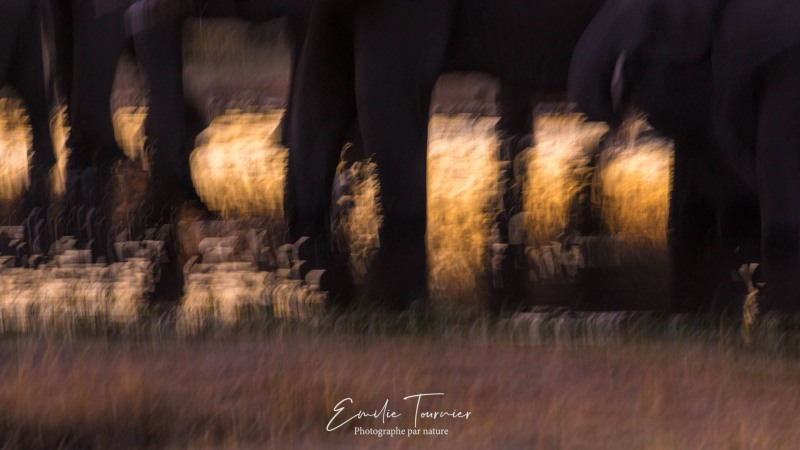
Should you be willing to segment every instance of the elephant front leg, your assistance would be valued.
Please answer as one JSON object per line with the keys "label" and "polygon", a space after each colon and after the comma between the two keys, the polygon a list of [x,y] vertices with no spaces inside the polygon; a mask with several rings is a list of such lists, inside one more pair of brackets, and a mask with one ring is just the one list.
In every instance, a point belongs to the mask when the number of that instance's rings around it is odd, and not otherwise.
{"label": "elephant front leg", "polygon": [[[72,89],[69,96],[70,130],[69,146],[72,150],[69,167],[82,171],[91,165],[108,169],[116,161],[125,158],[115,139],[110,100],[118,62],[127,44],[124,23],[124,8],[119,8],[100,16],[96,15],[95,0],[72,0],[73,60]],[[94,186],[84,186],[86,196],[94,197]]]}
{"label": "elephant front leg", "polygon": [[773,310],[786,313],[796,313],[800,304],[800,130],[796,121],[800,115],[800,105],[797,101],[800,96],[800,47],[783,55],[765,67],[761,95],[758,105],[756,160],[762,227],[762,251],[766,282],[766,292],[761,305],[762,311]]}
{"label": "elephant front leg", "polygon": [[327,274],[322,282],[334,304],[347,304],[352,294],[352,284],[348,270],[346,255],[332,249],[329,220],[333,181],[341,149],[356,117],[355,88],[353,62],[352,27],[354,12],[353,2],[318,1],[309,22],[309,29],[293,83],[289,125],[291,135],[284,207],[292,242],[308,237],[298,250],[298,258],[303,261],[300,271],[301,276],[312,269],[325,269]]}
{"label": "elephant front leg", "polygon": [[365,147],[368,152],[374,152],[377,161],[384,220],[380,233],[380,248],[368,275],[366,299],[392,309],[405,309],[414,302],[424,300],[426,293],[427,271],[425,240],[427,205],[427,185],[426,156],[430,102],[434,84],[442,69],[455,4],[453,0],[380,0],[361,3],[356,25],[355,57],[358,114]]}

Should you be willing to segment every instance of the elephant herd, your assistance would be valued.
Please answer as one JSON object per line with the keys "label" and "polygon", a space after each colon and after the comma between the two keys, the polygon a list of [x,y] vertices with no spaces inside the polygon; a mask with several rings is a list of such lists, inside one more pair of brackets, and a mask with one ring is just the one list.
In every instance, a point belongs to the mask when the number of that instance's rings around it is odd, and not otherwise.
{"label": "elephant herd", "polygon": [[[79,204],[102,215],[109,183],[126,162],[114,139],[109,102],[118,58],[132,45],[150,90],[149,112],[145,125],[156,187],[154,222],[171,221],[171,211],[187,200],[200,204],[189,177],[188,154],[195,134],[203,127],[183,97],[181,52],[182,24],[190,17],[236,17],[254,22],[287,16],[293,46],[292,81],[282,136],[289,150],[285,208],[292,241],[306,238],[298,249],[305,270],[326,269],[325,285],[334,301],[345,303],[354,297],[343,250],[334,246],[330,234],[330,201],[334,175],[344,143],[355,129],[365,153],[377,161],[383,209],[380,243],[361,297],[391,309],[403,309],[426,298],[426,156],[431,95],[438,76],[446,71],[479,71],[495,76],[500,83],[498,132],[513,154],[532,132],[533,107],[545,95],[563,92],[592,120],[608,122],[614,130],[634,108],[645,113],[653,127],[675,141],[674,184],[670,207],[670,251],[676,309],[697,310],[709,303],[718,284],[749,241],[758,242],[765,286],[759,300],[762,309],[793,313],[800,304],[800,99],[800,8],[785,0],[69,0],[4,0],[0,8],[0,61],[6,81],[16,86],[30,114],[34,140],[31,161],[28,230],[32,233],[47,214],[47,174],[54,161],[47,114],[60,93],[66,103],[71,127],[68,187]],[[88,239],[99,256],[109,248]],[[111,224],[95,220],[101,229]]]}

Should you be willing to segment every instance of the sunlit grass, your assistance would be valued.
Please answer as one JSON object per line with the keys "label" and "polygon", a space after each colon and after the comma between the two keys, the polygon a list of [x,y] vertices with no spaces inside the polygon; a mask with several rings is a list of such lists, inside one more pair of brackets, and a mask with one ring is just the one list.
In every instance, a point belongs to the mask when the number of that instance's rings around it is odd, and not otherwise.
{"label": "sunlit grass", "polygon": [[27,170],[28,164],[28,151],[32,144],[32,140],[28,119],[18,100],[0,99],[0,148],[2,152],[0,156],[0,201],[9,202],[18,197],[27,189],[29,183]]}
{"label": "sunlit grass", "polygon": [[150,292],[154,286],[152,262],[142,258],[132,258],[124,263],[116,263],[108,266],[87,264],[78,255],[68,252],[51,265],[36,270],[26,269],[0,269],[0,333],[19,332],[69,333],[80,323],[93,325],[83,327],[87,331],[102,332],[110,325],[130,326],[136,322]]}
{"label": "sunlit grass", "polygon": [[477,118],[466,116],[445,117],[433,116],[429,128],[428,169],[428,210],[427,241],[429,265],[429,285],[434,301],[460,307],[477,306],[481,298],[481,281],[487,261],[490,232],[498,189],[499,163],[497,159],[498,142],[494,130],[497,118]]}
{"label": "sunlit grass", "polygon": [[191,156],[192,178],[196,189],[203,200],[211,209],[218,211],[225,217],[252,216],[280,217],[282,213],[285,176],[288,153],[274,137],[282,112],[278,111],[270,114],[242,113],[233,112],[216,118],[198,138],[197,145]]}
{"label": "sunlit grass", "polygon": [[607,130],[605,124],[587,123],[582,116],[574,114],[565,116],[547,115],[538,118],[535,125],[535,146],[520,154],[516,163],[525,168],[523,172],[525,179],[523,194],[524,210],[528,213],[526,217],[527,243],[535,247],[548,244],[564,232],[568,225],[571,208],[579,192],[590,183],[592,172],[590,165],[592,153],[596,151],[600,139]]}
{"label": "sunlit grass", "polygon": [[145,138],[144,123],[147,113],[147,107],[120,107],[114,111],[113,117],[116,140],[127,157],[132,160],[137,160],[146,161],[145,153]]}
{"label": "sunlit grass", "polygon": [[[628,139],[599,155],[597,170],[591,167],[600,138],[606,131],[606,125],[587,123],[578,115],[543,115],[536,120],[536,146],[523,152],[514,163],[514,170],[522,176],[527,246],[540,249],[552,244],[566,229],[579,192],[595,178],[594,201],[599,202],[607,229],[624,240],[643,240],[662,250],[665,242],[672,151],[664,141]],[[429,286],[434,302],[441,306],[461,308],[479,304],[489,262],[489,249],[494,240],[492,219],[498,205],[498,179],[502,163],[497,161],[498,143],[494,130],[496,117],[434,116],[429,127],[428,180],[428,228]],[[282,110],[267,114],[232,111],[216,118],[199,138],[191,159],[193,182],[205,203],[226,218],[260,217],[282,222],[287,150],[278,143],[277,130]],[[370,160],[339,171],[351,179],[349,198],[339,200],[350,205],[337,222],[337,235],[346,241],[351,254],[351,267],[358,281],[363,279],[371,257],[379,247],[378,232],[381,222],[380,188],[377,175],[380,169]],[[18,196],[26,186],[24,147],[30,143],[23,112],[17,107],[6,110],[2,139],[8,140],[11,149],[0,156],[4,175],[0,179],[5,195]],[[143,122],[146,110],[139,108],[121,108],[114,115],[116,134],[121,146],[131,159],[143,157]],[[60,166],[64,164],[66,128],[58,123],[54,126]],[[200,299],[207,290],[209,274],[197,275],[189,297]],[[231,307],[220,304],[210,310],[221,311]],[[214,294],[214,303],[226,296]],[[230,304],[246,304],[237,299]]]}
{"label": "sunlit grass", "polygon": [[605,150],[600,160],[597,177],[598,189],[602,196],[602,208],[604,221],[611,232],[624,235],[627,240],[648,244],[665,249],[673,158],[673,144],[666,140],[653,138],[629,143],[622,143]]}
{"label": "sunlit grass", "polygon": [[350,186],[350,191],[348,195],[335,200],[342,209],[335,230],[337,240],[341,240],[350,253],[350,265],[356,282],[363,282],[372,258],[380,245],[378,234],[382,221],[377,164],[371,160],[355,162],[351,167],[347,168],[342,164],[338,170],[339,176],[349,180]]}

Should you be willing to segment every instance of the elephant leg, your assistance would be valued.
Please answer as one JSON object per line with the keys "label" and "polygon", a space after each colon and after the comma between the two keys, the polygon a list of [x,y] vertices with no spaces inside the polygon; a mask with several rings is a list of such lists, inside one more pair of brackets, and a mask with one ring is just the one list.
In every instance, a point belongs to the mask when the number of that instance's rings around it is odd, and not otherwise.
{"label": "elephant leg", "polygon": [[308,23],[310,19],[309,6],[301,6],[293,9],[288,16],[288,27],[290,42],[292,47],[290,80],[289,87],[289,92],[286,110],[280,124],[281,132],[282,145],[286,147],[290,147],[291,123],[291,119],[295,93],[295,80],[301,53],[306,37]]}
{"label": "elephant leg", "polygon": [[55,47],[55,63],[56,81],[59,95],[63,96],[67,109],[67,116],[69,116],[69,109],[73,71],[73,43],[72,13],[71,0],[50,0],[51,10],[53,17],[53,29],[54,35],[52,40]]}
{"label": "elephant leg", "polygon": [[716,261],[712,261],[709,240],[714,234],[713,230],[715,226],[715,213],[712,206],[702,200],[702,193],[698,188],[695,177],[703,176],[696,169],[697,164],[693,157],[696,150],[691,146],[676,142],[673,186],[669,217],[669,248],[670,254],[673,304],[680,312],[697,311],[710,304],[714,295],[717,280],[715,267]]}
{"label": "elephant leg", "polygon": [[762,227],[762,253],[767,287],[764,309],[790,313],[797,312],[800,300],[800,131],[797,127],[797,119],[800,115],[800,105],[796,101],[800,96],[800,47],[782,54],[763,71],[762,87],[758,109],[756,152],[756,160]]}
{"label": "elephant leg", "polygon": [[291,118],[291,138],[285,207],[292,239],[297,239],[302,236],[317,236],[327,233],[326,221],[330,204],[332,184],[341,149],[348,131],[356,117],[355,106],[352,35],[353,3],[348,1],[322,0],[317,3],[310,19],[309,30],[297,69]]}
{"label": "elephant leg", "polygon": [[80,242],[91,246],[94,257],[110,260],[114,235],[112,222],[114,177],[113,170],[119,161],[125,161],[125,155],[116,142],[110,101],[118,62],[129,41],[125,35],[124,18],[125,5],[120,2],[114,2],[114,8],[99,11],[98,6],[102,3],[94,0],[72,0],[73,59],[72,88],[70,95],[70,135],[67,143],[71,151],[68,163],[68,173],[81,175],[67,187],[75,193],[71,196],[76,203],[70,212],[70,227],[74,226]]}
{"label": "elephant leg", "polygon": [[50,112],[51,102],[48,94],[52,91],[52,86],[45,76],[41,35],[35,11],[32,10],[30,15],[21,29],[18,42],[17,55],[9,76],[10,83],[18,90],[25,105],[31,123],[33,153],[30,159],[31,190],[33,205],[44,206],[50,197],[50,186],[49,181],[50,171],[56,162],[50,128]]}
{"label": "elephant leg", "polygon": [[284,207],[292,242],[302,237],[310,237],[300,249],[300,259],[305,261],[300,274],[311,269],[325,269],[327,275],[321,284],[329,292],[333,303],[343,305],[350,301],[352,290],[352,281],[348,270],[346,253],[332,251],[329,221],[333,181],[341,150],[348,131],[356,118],[353,61],[352,29],[355,3],[349,0],[321,0],[316,3],[309,22],[308,32],[295,74],[290,116],[291,135]]}
{"label": "elephant leg", "polygon": [[17,90],[21,97],[29,117],[32,131],[33,151],[29,161],[29,184],[27,203],[29,215],[25,222],[26,238],[33,253],[43,254],[47,251],[52,240],[52,233],[48,233],[47,210],[51,194],[50,172],[55,163],[55,159],[49,125],[50,104],[48,100],[49,87],[45,76],[40,23],[33,3],[15,1],[7,18],[11,22],[6,30],[15,34],[2,36],[2,71],[6,78]]}
{"label": "elephant leg", "polygon": [[515,232],[512,218],[523,211],[522,187],[521,178],[517,177],[516,157],[532,143],[534,94],[528,83],[502,79],[499,99],[501,116],[495,128],[501,140],[499,160],[511,163],[501,176],[499,190],[502,206],[496,214],[495,221],[499,231],[500,242],[508,246],[498,268],[492,269],[491,280],[493,299],[492,308],[495,313],[505,309],[515,309],[526,296],[525,281],[527,270],[524,252],[524,243],[510,237]]}
{"label": "elephant leg", "polygon": [[407,308],[414,300],[424,300],[427,277],[425,242],[427,198],[427,177],[426,164],[430,102],[434,84],[443,68],[456,2],[452,0],[378,0],[360,3],[356,22],[355,57],[358,116],[364,143],[368,152],[374,152],[377,161],[383,212],[383,222],[380,232],[380,248],[371,268],[367,288],[367,299],[395,309]]}
{"label": "elephant leg", "polygon": [[[519,82],[503,79],[499,97],[501,113],[496,129],[501,139],[501,152],[500,159],[511,163],[508,173],[508,179],[501,188],[504,208],[502,215],[505,216],[502,234],[507,234],[507,222],[513,215],[522,211],[521,186],[515,176],[514,164],[517,156],[529,146],[533,144],[533,117],[534,91],[524,82]],[[507,235],[503,240],[507,243]]]}
{"label": "elephant leg", "polygon": [[169,21],[160,22],[152,28],[134,35],[134,41],[138,60],[144,71],[150,93],[148,113],[145,122],[145,129],[148,141],[148,149],[153,165],[153,173],[155,184],[166,196],[159,196],[165,210],[185,199],[198,200],[191,179],[189,156],[193,142],[187,126],[190,108],[187,108],[184,93],[182,55],[182,25],[185,17],[177,17]]}
{"label": "elephant leg", "polygon": [[118,62],[127,44],[123,19],[124,9],[115,10],[98,17],[96,13],[96,0],[73,0],[72,8],[74,49],[72,91],[70,95],[70,113],[71,127],[69,145],[72,151],[70,158],[70,166],[82,170],[91,165],[108,168],[116,161],[125,158],[115,139],[110,100]]}

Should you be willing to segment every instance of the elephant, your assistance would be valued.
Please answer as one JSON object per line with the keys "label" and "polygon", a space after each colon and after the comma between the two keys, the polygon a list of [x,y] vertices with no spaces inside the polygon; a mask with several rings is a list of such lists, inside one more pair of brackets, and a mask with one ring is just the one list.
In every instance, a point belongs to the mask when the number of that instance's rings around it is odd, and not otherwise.
{"label": "elephant", "polygon": [[[53,0],[60,25],[60,67],[66,94],[71,128],[69,146],[74,151],[69,166],[80,172],[92,166],[107,170],[117,161],[125,158],[114,137],[112,115],[109,105],[117,63],[127,47],[133,49],[144,71],[150,90],[150,107],[145,126],[149,143],[159,149],[154,154],[156,168],[165,171],[158,180],[170,180],[169,192],[175,191],[183,195],[193,195],[188,166],[187,143],[204,125],[184,101],[182,79],[181,38],[182,23],[189,17],[238,17],[256,21],[287,15],[292,17],[290,29],[293,35],[302,33],[303,20],[297,19],[300,2],[237,0],[194,0],[190,1],[138,0]],[[152,14],[160,14],[157,20],[152,18]]]}
{"label": "elephant", "polygon": [[53,106],[53,89],[51,73],[49,39],[52,35],[49,4],[34,0],[6,0],[0,7],[0,80],[13,86],[19,94],[29,116],[32,134],[32,152],[28,163],[29,186],[26,200],[24,228],[28,245],[27,255],[41,255],[47,252],[52,235],[48,230],[48,211],[51,195],[50,175],[55,163],[54,147],[50,129],[50,119]]}
{"label": "elephant", "polygon": [[[286,211],[292,239],[309,238],[301,257],[312,268],[330,269],[332,280],[345,271],[336,268],[341,258],[332,250],[326,224],[330,209],[331,186],[341,146],[350,123],[357,118],[366,154],[375,154],[381,188],[383,222],[379,232],[381,244],[369,271],[364,296],[370,303],[401,310],[426,299],[426,154],[431,93],[438,76],[445,71],[481,71],[497,77],[501,84],[501,120],[497,130],[504,136],[531,134],[534,98],[544,93],[565,91],[572,47],[604,1],[438,0],[316,0],[313,7],[295,79],[295,94],[291,120],[288,197],[295,194]],[[350,286],[332,281],[330,286],[331,297],[347,304]]]}
{"label": "elephant", "polygon": [[71,128],[68,145],[71,150],[68,166],[68,195],[75,210],[80,211],[84,218],[69,221],[80,226],[67,232],[79,235],[87,245],[92,241],[95,257],[114,258],[112,241],[120,230],[126,230],[132,239],[136,237],[129,223],[110,224],[110,197],[114,184],[112,177],[130,178],[136,167],[127,161],[115,138],[110,102],[118,61],[127,49],[132,50],[138,59],[150,90],[149,112],[145,122],[147,145],[153,161],[150,191],[159,193],[152,196],[151,209],[138,228],[173,222],[177,206],[188,201],[207,214],[192,185],[189,168],[188,155],[196,135],[206,124],[184,98],[182,75],[181,29],[184,21],[191,17],[236,17],[252,21],[262,21],[281,16],[289,16],[289,31],[295,41],[301,41],[304,26],[302,1],[272,0],[46,0],[52,2],[56,24],[59,84],[65,94],[69,121]]}
{"label": "elephant", "polygon": [[[140,63],[144,70],[151,93],[151,108],[146,125],[150,133],[157,134],[155,145],[170,148],[177,148],[187,133],[183,131],[180,118],[185,117],[183,95],[181,57],[182,41],[182,24],[189,17],[211,18],[216,17],[234,17],[253,22],[260,22],[281,17],[287,17],[288,32],[292,47],[292,74],[304,37],[310,1],[306,0],[188,0],[177,2],[170,0],[136,0],[127,11],[126,16],[129,31],[133,37],[135,50]],[[169,160],[159,165],[168,170],[180,169],[180,174],[184,177],[189,174],[185,152],[169,151]],[[281,125],[282,144],[288,145],[288,122],[284,119]],[[165,172],[160,179],[172,179],[178,172]],[[290,82],[288,109],[292,108],[292,91]],[[189,179],[183,181],[190,184]]]}
{"label": "elephant", "polygon": [[737,241],[756,234],[766,285],[760,300],[762,311],[795,312],[800,304],[800,285],[796,282],[800,271],[800,192],[797,153],[800,135],[790,123],[799,115],[794,100],[800,92],[800,81],[796,76],[800,63],[800,12],[792,2],[777,0],[754,2],[743,0],[663,1],[609,0],[580,39],[573,56],[569,82],[570,96],[590,118],[617,124],[627,105],[634,105],[648,114],[653,126],[676,140],[675,183],[671,207],[671,244],[678,293],[691,287],[680,285],[680,278],[692,279],[696,286],[714,284],[692,272],[699,268],[687,260],[707,242],[697,237],[710,227],[717,236],[735,236],[726,243],[738,246]]}

